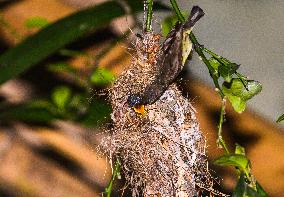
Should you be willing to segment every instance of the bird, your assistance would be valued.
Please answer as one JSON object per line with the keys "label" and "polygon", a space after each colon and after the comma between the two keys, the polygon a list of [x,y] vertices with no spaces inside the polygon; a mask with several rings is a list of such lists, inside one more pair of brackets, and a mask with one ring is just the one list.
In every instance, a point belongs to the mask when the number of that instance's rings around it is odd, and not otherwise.
{"label": "bird", "polygon": [[185,23],[177,22],[173,29],[170,31],[162,45],[161,52],[156,62],[158,69],[157,75],[156,75],[154,80],[141,92],[134,94],[129,94],[127,101],[130,107],[133,107],[135,111],[141,113],[145,113],[140,109],[144,109],[143,105],[152,104],[158,100],[168,88],[171,83],[173,83],[176,78],[182,70],[187,59],[192,49],[192,43],[189,38],[189,34],[190,34],[195,24],[200,18],[204,16],[203,10],[198,6],[194,6],[191,11],[190,15]]}

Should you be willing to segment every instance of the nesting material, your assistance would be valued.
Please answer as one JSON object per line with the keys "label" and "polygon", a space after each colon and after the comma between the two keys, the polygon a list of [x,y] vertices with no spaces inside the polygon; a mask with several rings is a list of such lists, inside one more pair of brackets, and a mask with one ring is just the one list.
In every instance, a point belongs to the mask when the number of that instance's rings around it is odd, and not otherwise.
{"label": "nesting material", "polygon": [[110,135],[103,140],[103,144],[109,155],[111,160],[118,157],[121,162],[122,171],[131,190],[133,196],[177,196],[181,197],[192,196],[199,196],[200,187],[211,191],[213,186],[212,179],[208,171],[205,152],[206,142],[204,137],[200,131],[198,122],[195,115],[195,110],[187,98],[183,97],[176,84],[171,84],[161,97],[153,104],[144,106],[146,110],[144,114],[137,113],[134,109],[130,107],[127,101],[130,94],[135,94],[144,90],[146,86],[152,82],[157,74],[158,70],[158,66],[155,61],[159,55],[159,36],[152,33],[145,33],[142,37],[138,37],[135,43],[137,53],[133,58],[132,65],[123,72],[115,82],[110,91],[111,102],[113,110],[112,116],[113,128]]}

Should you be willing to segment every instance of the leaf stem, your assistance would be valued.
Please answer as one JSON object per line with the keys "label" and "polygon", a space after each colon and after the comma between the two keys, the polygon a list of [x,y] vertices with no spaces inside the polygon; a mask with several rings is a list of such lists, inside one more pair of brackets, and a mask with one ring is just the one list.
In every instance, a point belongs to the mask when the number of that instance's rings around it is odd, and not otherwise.
{"label": "leaf stem", "polygon": [[228,154],[230,153],[228,148],[222,136],[222,127],[224,120],[225,114],[225,110],[226,100],[224,97],[222,100],[222,104],[220,114],[218,128],[218,135],[217,144],[222,147],[223,147],[223,148],[226,152]]}
{"label": "leaf stem", "polygon": [[276,121],[278,123],[284,120],[284,114],[281,115],[281,117],[280,115]]}
{"label": "leaf stem", "polygon": [[147,0],[147,11],[146,26],[146,32],[150,32],[152,30],[152,26],[151,22],[152,24],[153,9],[153,0]]}
{"label": "leaf stem", "polygon": [[185,22],[185,19],[181,12],[177,3],[176,0],[170,0],[172,6],[180,22]]}
{"label": "leaf stem", "polygon": [[113,185],[114,180],[120,175],[120,169],[121,165],[119,159],[117,159],[116,162],[114,170],[110,181],[108,185],[105,189],[105,193],[107,197],[111,197],[111,193]]}

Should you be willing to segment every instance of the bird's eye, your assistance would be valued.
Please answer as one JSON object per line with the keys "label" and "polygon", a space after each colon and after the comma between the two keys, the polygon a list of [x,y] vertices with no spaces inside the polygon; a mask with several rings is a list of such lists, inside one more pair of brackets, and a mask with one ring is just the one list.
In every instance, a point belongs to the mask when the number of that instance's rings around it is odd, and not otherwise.
{"label": "bird's eye", "polygon": [[137,106],[135,105],[140,105],[142,101],[142,99],[140,95],[134,94],[135,95],[131,95],[133,94],[129,95],[127,101],[130,107]]}

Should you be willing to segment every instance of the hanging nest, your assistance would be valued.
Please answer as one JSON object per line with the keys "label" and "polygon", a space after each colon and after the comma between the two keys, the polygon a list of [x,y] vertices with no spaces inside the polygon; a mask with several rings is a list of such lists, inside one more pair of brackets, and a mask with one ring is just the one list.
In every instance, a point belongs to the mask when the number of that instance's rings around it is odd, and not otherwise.
{"label": "hanging nest", "polygon": [[[151,32],[144,32],[142,35],[138,36],[135,45],[136,54],[133,58],[132,64],[121,74],[115,82],[110,90],[110,98],[113,111],[111,116],[113,123],[113,128],[110,132],[111,134],[103,140],[103,146],[110,158],[110,160],[119,159],[121,163],[121,167],[127,183],[130,187],[132,191],[132,196],[178,196],[182,197],[191,196],[199,196],[202,188],[208,191],[214,191],[213,186],[213,179],[208,170],[208,163],[205,153],[206,141],[200,130],[198,122],[195,115],[196,111],[188,99],[182,96],[181,92],[175,83],[171,83],[157,100],[153,103],[137,106],[130,106],[129,101],[130,95],[137,95],[146,94],[145,90],[156,81],[161,72],[161,66],[158,59],[163,55],[163,49],[160,44],[160,36]],[[167,37],[165,43],[169,38]]]}

